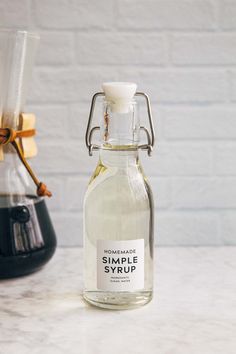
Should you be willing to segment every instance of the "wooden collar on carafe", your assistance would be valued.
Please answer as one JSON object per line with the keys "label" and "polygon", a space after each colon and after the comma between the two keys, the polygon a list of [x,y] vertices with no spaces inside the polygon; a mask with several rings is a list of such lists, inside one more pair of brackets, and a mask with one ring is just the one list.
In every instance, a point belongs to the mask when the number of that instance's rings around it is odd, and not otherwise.
{"label": "wooden collar on carafe", "polygon": [[[11,144],[14,148],[19,158],[23,164],[37,187],[37,196],[46,196],[51,197],[52,193],[48,190],[46,185],[42,182],[39,181],[26,159],[26,158],[34,156],[37,154],[37,148],[35,142],[33,138],[36,134],[35,125],[35,116],[32,114],[20,113],[20,130],[15,130],[11,128],[6,127],[4,128],[0,128],[0,147],[6,145]],[[1,158],[3,161],[3,152]]]}

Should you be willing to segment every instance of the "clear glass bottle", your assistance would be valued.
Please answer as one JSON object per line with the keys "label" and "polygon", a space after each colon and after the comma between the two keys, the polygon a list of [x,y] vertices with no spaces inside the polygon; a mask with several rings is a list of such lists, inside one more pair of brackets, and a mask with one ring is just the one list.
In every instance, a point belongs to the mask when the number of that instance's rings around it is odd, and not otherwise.
{"label": "clear glass bottle", "polygon": [[[101,123],[101,134],[102,142],[100,146],[91,144],[92,133],[100,127],[90,128],[93,111],[96,97],[104,93],[97,93],[93,98],[86,137],[86,142],[90,152],[95,149],[99,149],[100,153],[98,164],[89,183],[84,202],[84,298],[90,303],[100,307],[114,309],[127,309],[146,304],[152,299],[153,287],[153,230],[154,217],[152,191],[140,165],[138,150],[139,148],[151,150],[154,140],[154,136],[149,101],[146,95],[140,93],[136,95],[144,95],[147,99],[151,130],[151,138],[146,129],[140,126],[139,119],[134,98],[136,90],[136,83],[103,83],[103,89],[105,94],[104,106],[104,117]],[[140,128],[145,130],[148,136],[150,144],[139,146]]]}
{"label": "clear glass bottle", "polygon": [[[0,278],[9,278],[29,274],[41,268],[53,256],[56,246],[56,238],[44,198],[37,194],[35,186],[26,169],[19,157],[14,147],[10,144],[0,144]],[[26,92],[30,81],[33,62],[39,38],[36,34],[30,33],[25,31],[1,30],[0,33],[0,129],[12,129],[20,132],[22,124],[22,115],[24,108]]]}

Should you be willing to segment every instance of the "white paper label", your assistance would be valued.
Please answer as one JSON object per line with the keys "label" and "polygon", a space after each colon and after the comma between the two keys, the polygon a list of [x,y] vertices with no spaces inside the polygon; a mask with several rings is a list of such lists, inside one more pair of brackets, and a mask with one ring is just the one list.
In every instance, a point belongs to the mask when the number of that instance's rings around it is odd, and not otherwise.
{"label": "white paper label", "polygon": [[117,241],[97,240],[97,288],[101,290],[114,291],[129,291],[140,290],[144,288],[144,239],[139,239],[135,240]]}

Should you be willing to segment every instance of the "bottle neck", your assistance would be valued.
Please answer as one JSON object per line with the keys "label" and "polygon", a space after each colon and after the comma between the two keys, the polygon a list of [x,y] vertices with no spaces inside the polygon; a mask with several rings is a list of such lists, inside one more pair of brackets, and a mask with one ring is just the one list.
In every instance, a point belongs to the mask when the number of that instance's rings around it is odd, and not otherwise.
{"label": "bottle neck", "polygon": [[130,150],[104,149],[102,148],[100,151],[100,160],[102,164],[103,165],[107,167],[114,167],[124,169],[122,168],[132,167],[136,167],[139,163],[139,158],[138,151],[136,148],[135,150],[131,149]]}
{"label": "bottle neck", "polygon": [[105,150],[109,149],[115,151],[126,151],[137,150],[139,141],[139,132],[140,128],[138,116],[136,110],[136,102],[131,102],[122,109],[117,109],[112,102],[104,101],[104,110],[103,119],[101,123],[101,142],[102,140],[101,149]]}

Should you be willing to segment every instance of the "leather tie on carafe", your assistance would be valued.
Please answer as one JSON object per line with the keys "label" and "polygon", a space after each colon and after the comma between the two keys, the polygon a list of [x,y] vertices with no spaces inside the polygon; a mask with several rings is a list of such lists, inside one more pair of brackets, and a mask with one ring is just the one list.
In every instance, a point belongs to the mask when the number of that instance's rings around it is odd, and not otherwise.
{"label": "leather tie on carafe", "polygon": [[10,144],[13,146],[17,153],[19,158],[27,170],[31,177],[37,187],[37,195],[40,196],[46,196],[51,197],[52,193],[48,190],[46,185],[38,180],[30,166],[24,156],[24,154],[21,148],[15,139],[20,138],[24,138],[31,137],[35,135],[36,131],[35,129],[25,130],[15,130],[11,128],[0,128],[0,145],[5,145]]}

